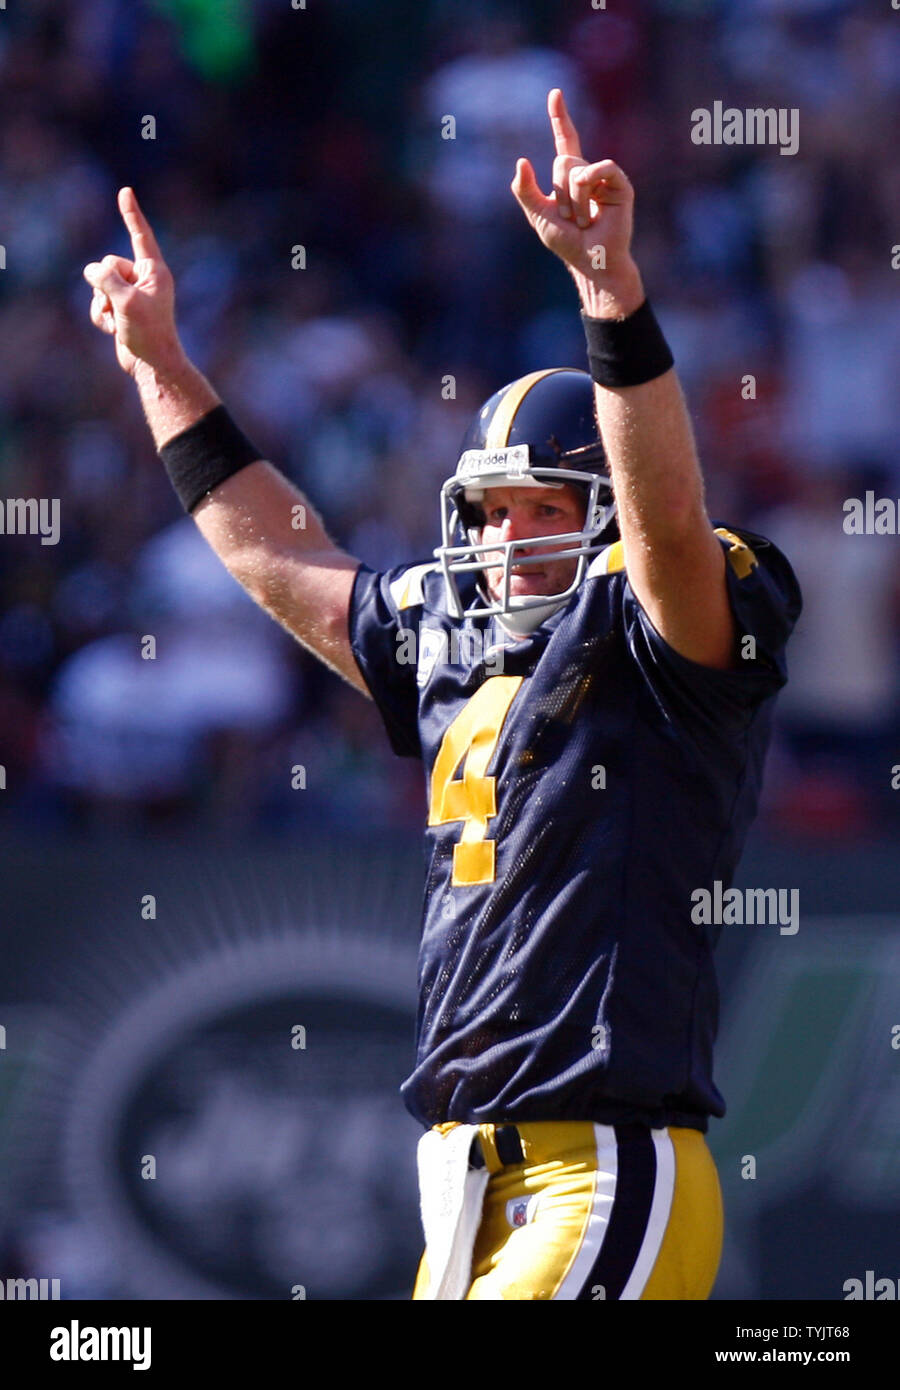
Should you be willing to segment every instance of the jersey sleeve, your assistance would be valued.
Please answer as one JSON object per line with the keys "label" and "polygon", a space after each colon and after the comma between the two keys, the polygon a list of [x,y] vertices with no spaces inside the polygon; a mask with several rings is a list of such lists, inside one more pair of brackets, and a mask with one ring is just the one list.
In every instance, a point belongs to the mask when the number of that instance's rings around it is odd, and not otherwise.
{"label": "jersey sleeve", "polygon": [[380,574],[361,564],[357,572],[351,597],[349,616],[349,633],[351,649],[382,719],[394,752],[401,756],[422,757],[418,728],[417,650],[424,575],[432,565],[404,566]]}
{"label": "jersey sleeve", "polygon": [[785,646],[802,608],[800,589],[790,564],[777,548],[764,538],[745,531],[739,534],[717,527],[716,532],[726,552],[725,580],[735,625],[738,665],[726,671],[704,666],[680,655],[658,633],[623,576],[623,614],[627,644],[659,706],[669,718],[697,722],[724,734],[746,725],[760,703],[780,690],[787,682]]}

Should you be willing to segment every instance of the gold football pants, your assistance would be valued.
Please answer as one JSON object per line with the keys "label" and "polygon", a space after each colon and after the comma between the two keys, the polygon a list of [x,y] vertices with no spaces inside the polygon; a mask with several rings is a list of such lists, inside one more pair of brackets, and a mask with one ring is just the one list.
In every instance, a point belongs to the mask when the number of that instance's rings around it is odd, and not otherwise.
{"label": "gold football pants", "polygon": [[[511,1126],[479,1125],[479,1147],[489,1174],[466,1299],[655,1300],[705,1300],[713,1288],[721,1253],[723,1232],[721,1193],[716,1169],[702,1132],[689,1128],[650,1129],[639,1125],[600,1125],[587,1122],[535,1122],[518,1124],[512,1131],[515,1162],[510,1162],[510,1134],[500,1136],[506,1163],[497,1152],[497,1133]],[[429,1283],[426,1256],[422,1257],[412,1297],[421,1300]]]}

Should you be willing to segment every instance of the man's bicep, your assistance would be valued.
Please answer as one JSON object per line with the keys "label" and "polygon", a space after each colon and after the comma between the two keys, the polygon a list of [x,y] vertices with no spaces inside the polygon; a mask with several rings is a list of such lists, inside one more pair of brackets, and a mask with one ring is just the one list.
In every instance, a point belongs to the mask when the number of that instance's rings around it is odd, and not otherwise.
{"label": "man's bicep", "polygon": [[674,651],[689,661],[718,670],[728,670],[735,666],[738,634],[726,584],[726,561],[724,549],[708,522],[702,521],[696,526],[688,539],[666,545],[651,545],[641,540],[623,542],[624,561],[630,588],[657,632]]}
{"label": "man's bicep", "polygon": [[725,562],[723,585],[735,635],[734,659],[727,668],[716,668],[684,656],[660,633],[633,591],[630,579],[625,577],[621,588],[622,620],[627,645],[659,707],[672,719],[715,732],[715,737],[727,736],[745,723],[760,702],[778,692],[787,680],[785,648],[803,603],[794,573],[782,553],[763,537],[716,528]]}
{"label": "man's bicep", "polygon": [[312,584],[307,591],[313,595],[314,602],[320,606],[321,616],[309,625],[314,645],[310,644],[316,655],[335,670],[365,696],[372,697],[366,680],[354,653],[351,638],[351,617],[353,593],[360,562],[341,552],[324,558],[322,565],[316,568]]}
{"label": "man's bicep", "polygon": [[336,548],[318,552],[287,549],[279,552],[269,545],[263,555],[254,550],[234,556],[229,569],[260,606],[315,656],[367,696],[370,692],[353,652],[350,637],[350,617],[353,589],[360,562]]}
{"label": "man's bicep", "polygon": [[279,592],[277,578],[270,592],[270,603],[279,610],[273,614],[310,651],[362,693],[371,698],[371,692],[354,654],[351,639],[351,609],[354,586],[360,562],[337,549],[318,555],[304,555],[287,563],[284,579],[284,600]]}
{"label": "man's bicep", "polygon": [[194,507],[191,513],[199,530],[234,578],[262,608],[315,655],[359,689],[368,693],[350,646],[348,617],[354,579],[360,562],[333,545],[312,505],[285,476],[266,460],[259,460],[220,484]]}

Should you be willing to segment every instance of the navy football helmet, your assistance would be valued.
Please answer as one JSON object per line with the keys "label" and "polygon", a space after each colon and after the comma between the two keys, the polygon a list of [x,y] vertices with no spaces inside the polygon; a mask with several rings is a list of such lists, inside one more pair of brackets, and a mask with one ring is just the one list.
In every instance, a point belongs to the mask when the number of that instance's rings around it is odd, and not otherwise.
{"label": "navy football helmet", "polygon": [[[568,600],[582,582],[591,554],[617,535],[614,498],[596,422],[593,384],[588,372],[559,367],[530,373],[500,389],[482,406],[465,435],[455,474],[443,484],[441,495],[442,544],[435,549],[446,583],[450,610],[456,618],[495,615],[504,627],[517,634],[529,633]],[[549,540],[546,536],[481,544],[484,516],[481,505],[487,488],[517,486],[559,488],[569,483],[585,492],[585,517],[581,530],[552,537],[553,550],[527,556],[529,561],[578,558],[575,576],[566,591],[552,595],[511,596],[510,588],[513,565],[522,564],[522,552]],[[476,602],[464,609],[456,575],[484,571],[487,556],[493,556],[491,567],[504,566],[501,598],[493,600],[480,577]]]}

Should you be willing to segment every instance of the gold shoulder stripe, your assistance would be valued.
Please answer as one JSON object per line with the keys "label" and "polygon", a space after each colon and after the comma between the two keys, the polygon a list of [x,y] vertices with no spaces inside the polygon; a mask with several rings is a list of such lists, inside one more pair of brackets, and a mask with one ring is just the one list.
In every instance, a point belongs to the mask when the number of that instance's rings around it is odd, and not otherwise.
{"label": "gold shoulder stripe", "polygon": [[624,550],[622,541],[620,540],[613,543],[609,548],[607,555],[606,573],[611,573],[624,569]]}
{"label": "gold shoulder stripe", "polygon": [[591,578],[624,570],[624,552],[622,542],[618,541],[606,546],[592,559],[586,573],[586,578]]}
{"label": "gold shoulder stripe", "polygon": [[435,571],[437,567],[437,563],[427,563],[420,565],[414,566],[390,583],[390,591],[398,610],[402,611],[406,608],[422,603],[424,599],[423,581],[425,574]]}
{"label": "gold shoulder stripe", "polygon": [[758,561],[754,551],[734,533],[724,528],[713,528],[716,535],[730,542],[727,557],[739,579],[744,579],[749,575],[754,567],[758,565]]}

